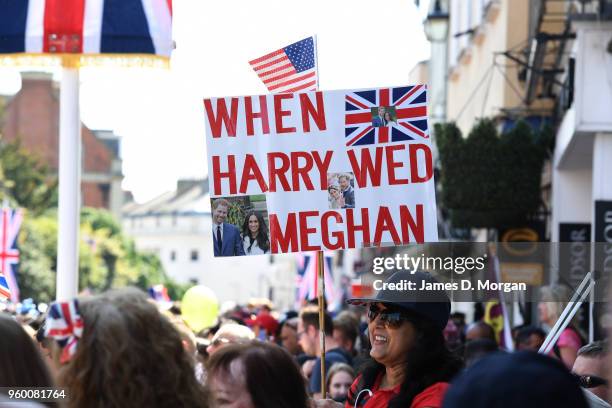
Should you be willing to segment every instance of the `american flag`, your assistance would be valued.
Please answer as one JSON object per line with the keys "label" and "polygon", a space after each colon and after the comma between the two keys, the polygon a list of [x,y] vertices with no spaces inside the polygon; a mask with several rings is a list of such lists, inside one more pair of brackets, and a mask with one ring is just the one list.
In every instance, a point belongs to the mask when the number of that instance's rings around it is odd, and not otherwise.
{"label": "american flag", "polygon": [[83,321],[80,315],[78,301],[76,299],[66,302],[53,302],[50,307],[48,315],[46,319],[45,332],[45,337],[54,338],[63,349],[60,360],[63,363],[67,362],[76,351],[78,339],[82,337],[84,325]]}
{"label": "american flag", "polygon": [[27,53],[56,53],[87,54],[114,53],[125,54],[155,54],[160,56],[169,57],[173,48],[172,35],[172,0],[56,0],[2,1],[0,16],[0,54]]}
{"label": "american flag", "polygon": [[[421,138],[429,138],[429,134],[427,122],[427,101],[425,85],[412,86],[374,90],[359,91],[350,93],[345,96],[345,140],[346,146],[356,146],[413,140]],[[373,118],[378,107],[386,107],[388,112],[395,112],[396,122],[390,122],[385,126],[374,127]]]}
{"label": "american flag", "polygon": [[[303,303],[317,298],[318,294],[318,255],[315,251],[297,254],[297,264],[298,268],[296,306],[299,308]],[[324,271],[325,297],[327,301],[328,308],[332,309],[332,306],[338,297],[337,292],[332,277],[332,253],[325,252],[324,257]]]}
{"label": "american flag", "polygon": [[21,210],[14,210],[7,207],[2,207],[2,215],[0,237],[1,242],[0,251],[0,296],[11,299],[14,303],[19,301],[19,290],[14,273],[14,265],[19,264],[19,251],[16,247],[18,234],[23,218]]}
{"label": "american flag", "polygon": [[286,93],[308,91],[316,90],[318,80],[317,76],[314,38],[310,37],[290,45],[248,62],[263,82],[270,92],[277,93]]}

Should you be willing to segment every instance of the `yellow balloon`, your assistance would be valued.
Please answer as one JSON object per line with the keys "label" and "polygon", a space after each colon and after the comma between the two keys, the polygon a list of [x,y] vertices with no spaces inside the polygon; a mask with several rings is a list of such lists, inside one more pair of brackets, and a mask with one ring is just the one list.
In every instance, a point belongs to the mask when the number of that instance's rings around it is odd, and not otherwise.
{"label": "yellow balloon", "polygon": [[201,285],[197,285],[187,290],[183,297],[181,304],[182,317],[189,327],[195,332],[197,332],[214,324],[219,311],[218,301],[214,292],[208,287]]}

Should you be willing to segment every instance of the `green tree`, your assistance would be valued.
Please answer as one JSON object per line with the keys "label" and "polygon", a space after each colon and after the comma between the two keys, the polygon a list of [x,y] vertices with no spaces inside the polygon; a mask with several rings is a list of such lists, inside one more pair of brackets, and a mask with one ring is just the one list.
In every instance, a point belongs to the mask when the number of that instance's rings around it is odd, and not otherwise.
{"label": "green tree", "polygon": [[460,131],[454,123],[436,125],[436,137],[440,154],[442,192],[441,197],[442,207],[449,211],[453,226],[459,228],[490,228],[519,226],[538,210],[541,203],[540,181],[542,167],[550,147],[550,139],[544,131],[535,133],[527,123],[519,121],[512,130],[502,135],[498,134],[495,123],[491,120],[486,119],[478,122],[471,131],[467,138],[463,138]]}
{"label": "green tree", "polygon": [[29,209],[35,216],[41,214],[48,209],[57,205],[57,179],[50,175],[47,168],[39,163],[35,157],[22,148],[19,140],[10,142],[0,139],[0,163],[3,188],[2,195],[6,195],[14,200],[18,206]]}
{"label": "green tree", "polygon": [[[100,292],[108,289],[130,285],[139,287],[146,291],[152,285],[160,283],[165,284],[171,297],[175,299],[181,298],[188,285],[181,285],[166,276],[159,258],[155,255],[138,251],[132,239],[123,234],[119,225],[107,211],[89,208],[84,208],[81,216],[79,258],[79,286],[81,290],[88,289],[93,292]],[[57,223],[56,214],[52,211],[35,218],[26,218],[20,238],[21,260],[20,278],[22,297],[32,297],[40,301],[48,301],[54,298],[56,269]]]}
{"label": "green tree", "polygon": [[47,215],[31,218],[26,211],[19,238],[20,259],[19,268],[19,278],[21,297],[26,298],[31,297],[40,302],[49,302],[55,298],[55,281],[57,238],[57,222],[55,217]]}

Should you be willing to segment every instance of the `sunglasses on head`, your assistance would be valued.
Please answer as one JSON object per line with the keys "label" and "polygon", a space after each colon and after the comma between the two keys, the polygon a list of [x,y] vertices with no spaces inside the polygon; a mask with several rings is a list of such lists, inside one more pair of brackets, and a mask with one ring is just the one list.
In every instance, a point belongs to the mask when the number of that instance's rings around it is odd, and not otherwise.
{"label": "sunglasses on head", "polygon": [[597,376],[589,375],[580,375],[573,373],[571,374],[578,380],[579,384],[582,388],[592,388],[597,387],[603,385],[608,385],[608,381],[605,379]]}
{"label": "sunglasses on head", "polygon": [[406,321],[411,320],[405,314],[400,311],[391,309],[387,309],[383,310],[376,305],[372,303],[369,307],[367,315],[369,322],[373,322],[378,316],[380,320],[387,328],[398,328]]}

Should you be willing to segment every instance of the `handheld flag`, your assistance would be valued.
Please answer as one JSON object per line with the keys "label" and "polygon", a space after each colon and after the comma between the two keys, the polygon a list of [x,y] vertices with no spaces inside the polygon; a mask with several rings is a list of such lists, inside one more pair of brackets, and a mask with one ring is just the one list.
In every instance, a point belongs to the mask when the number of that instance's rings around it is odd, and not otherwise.
{"label": "handheld flag", "polygon": [[23,218],[21,210],[14,210],[3,206],[0,224],[0,297],[9,298],[15,303],[19,301],[19,290],[14,272],[15,265],[19,263],[19,251],[16,247],[18,234]]}
{"label": "handheld flag", "polygon": [[46,321],[45,332],[45,336],[55,339],[63,349],[60,359],[61,364],[69,361],[71,357],[75,354],[78,340],[83,334],[84,323],[80,315],[78,302],[75,298],[72,302],[56,302],[52,303]]}
{"label": "handheld flag", "polygon": [[[302,302],[317,299],[318,289],[318,271],[317,267],[318,257],[316,252],[299,254],[297,260],[298,264],[297,287],[297,291],[296,302],[299,306]],[[324,258],[324,263],[325,295],[329,309],[333,308],[332,306],[337,299],[337,295],[332,277],[332,254],[326,252]]]}
{"label": "handheld flag", "polygon": [[318,81],[317,66],[314,37],[307,38],[285,47],[267,54],[251,61],[249,63],[271,93],[286,93],[312,91],[318,89]]}

